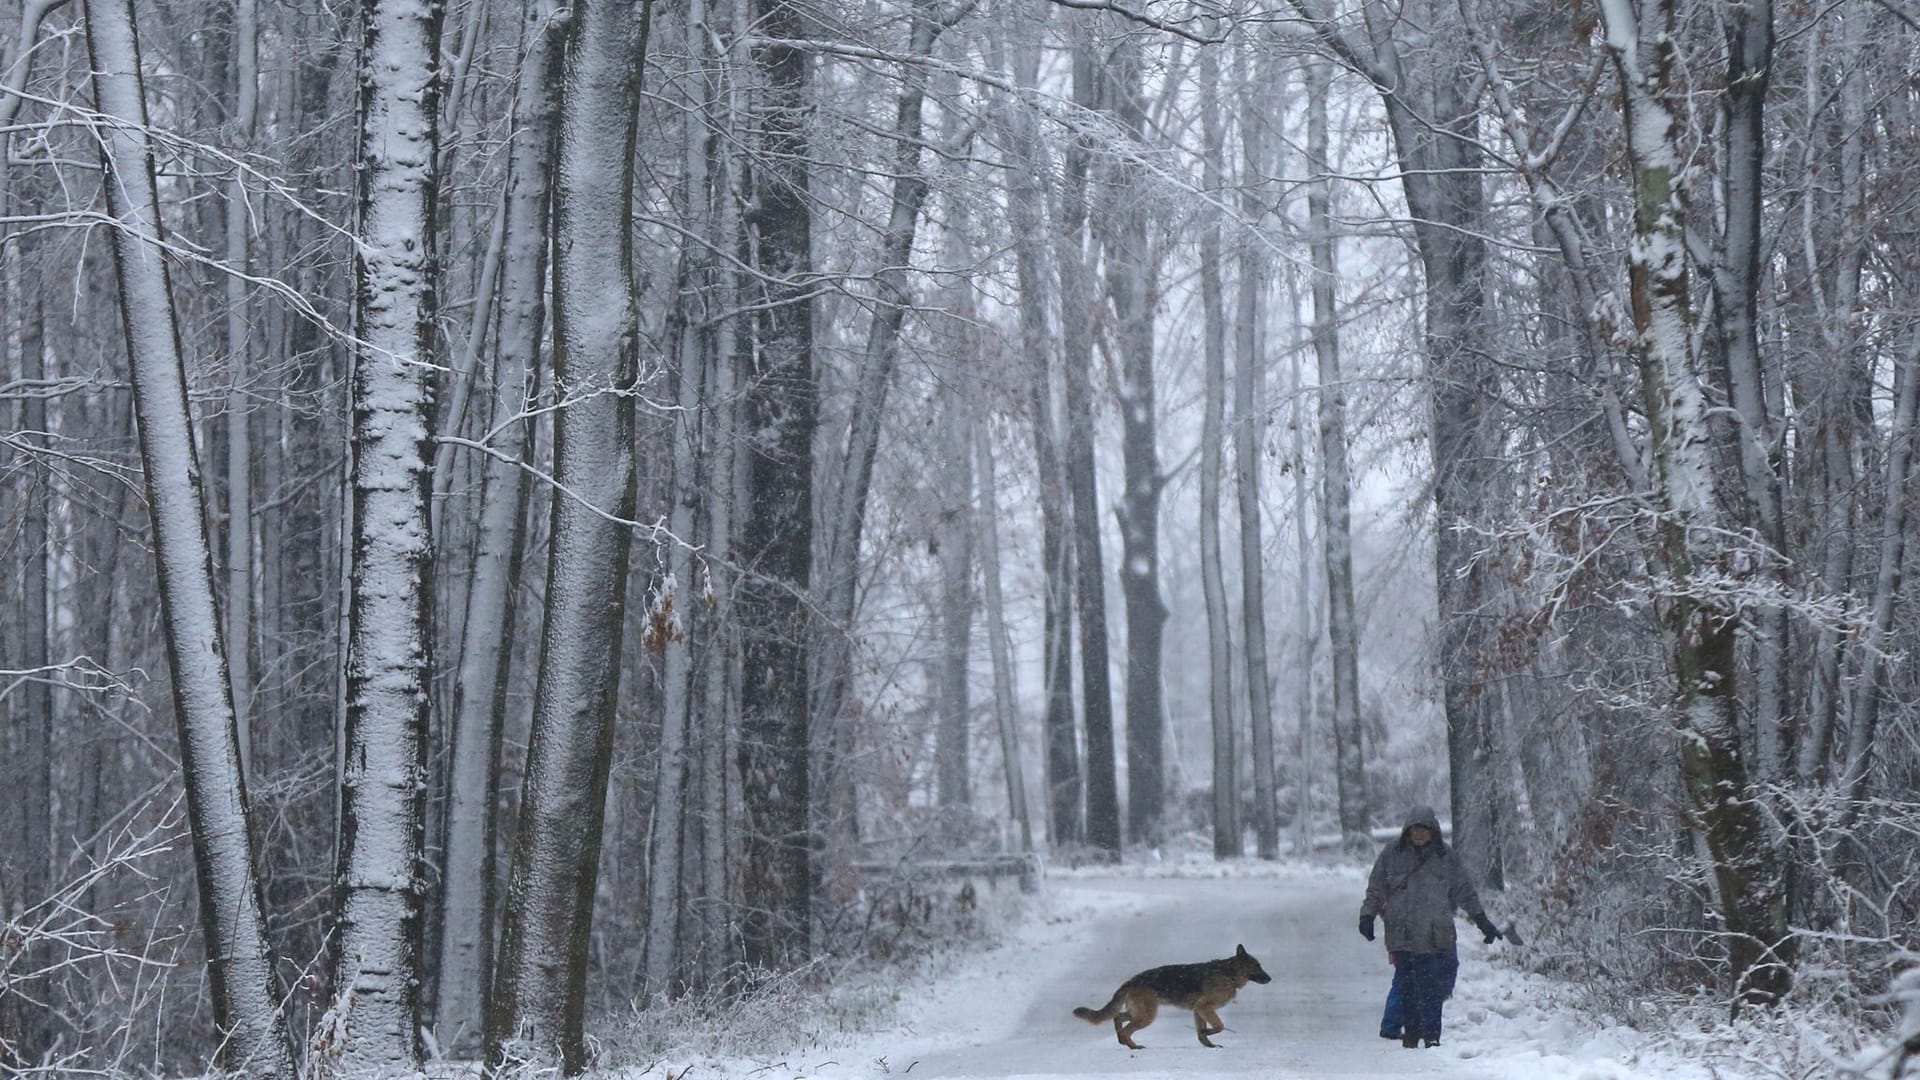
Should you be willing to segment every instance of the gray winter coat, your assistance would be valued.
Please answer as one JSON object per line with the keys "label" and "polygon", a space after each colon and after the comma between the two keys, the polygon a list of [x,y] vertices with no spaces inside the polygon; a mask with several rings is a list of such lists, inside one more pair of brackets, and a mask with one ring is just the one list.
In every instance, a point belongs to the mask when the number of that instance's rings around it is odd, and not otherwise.
{"label": "gray winter coat", "polygon": [[[1392,952],[1435,953],[1451,951],[1457,942],[1453,912],[1457,907],[1477,922],[1485,913],[1463,865],[1442,840],[1436,813],[1429,807],[1417,807],[1409,814],[1399,839],[1383,848],[1371,871],[1360,916],[1385,916],[1385,947]],[[1426,826],[1434,837],[1425,845],[1416,849],[1408,835],[1414,825]]]}

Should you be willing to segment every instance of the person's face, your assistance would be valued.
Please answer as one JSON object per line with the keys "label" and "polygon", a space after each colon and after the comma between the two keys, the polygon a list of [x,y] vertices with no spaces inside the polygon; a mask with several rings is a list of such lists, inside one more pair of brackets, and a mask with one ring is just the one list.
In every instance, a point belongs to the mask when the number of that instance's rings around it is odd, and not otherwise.
{"label": "person's face", "polygon": [[1415,825],[1409,829],[1409,837],[1412,844],[1416,847],[1422,847],[1426,845],[1432,840],[1433,832],[1425,826]]}

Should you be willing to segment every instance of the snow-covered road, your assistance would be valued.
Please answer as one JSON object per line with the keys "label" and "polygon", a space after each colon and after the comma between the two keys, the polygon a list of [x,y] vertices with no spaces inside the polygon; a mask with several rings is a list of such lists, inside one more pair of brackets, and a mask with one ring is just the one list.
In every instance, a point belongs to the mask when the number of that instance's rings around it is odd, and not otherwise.
{"label": "snow-covered road", "polygon": [[[1302,871],[1288,876],[1194,878],[1080,877],[1048,883],[1051,916],[1016,932],[1005,944],[906,994],[898,1029],[866,1036],[801,1072],[822,1078],[890,1077],[1177,1077],[1188,1080],[1256,1074],[1281,1080],[1302,1077],[1382,1078],[1449,1077],[1482,1080],[1640,1080],[1707,1075],[1684,1062],[1634,1051],[1640,1039],[1540,1007],[1519,973],[1491,965],[1476,938],[1464,946],[1460,989],[1447,1011],[1444,1045],[1411,1051],[1375,1034],[1391,972],[1380,946],[1363,941],[1352,927],[1362,887],[1357,869]],[[1198,1044],[1189,1012],[1169,1009],[1135,1038],[1145,1049],[1131,1052],[1117,1043],[1110,1025],[1090,1025],[1070,1013],[1075,1005],[1101,1006],[1124,978],[1146,967],[1230,956],[1236,944],[1245,944],[1273,977],[1271,985],[1249,985],[1221,1012],[1228,1029],[1210,1050]]]}
{"label": "snow-covered road", "polygon": [[[1408,1050],[1375,1034],[1391,970],[1380,947],[1363,941],[1350,925],[1359,902],[1357,882],[1342,880],[1268,880],[1230,878],[1206,881],[1176,879],[1082,880],[1052,886],[1099,910],[1050,950],[1014,947],[1005,962],[931,990],[944,999],[951,995],[954,1026],[971,1028],[956,1045],[930,1047],[893,1057],[897,1069],[911,1064],[914,1078],[1125,1075],[1229,1075],[1375,1077],[1485,1075],[1447,1048]],[[1090,1025],[1070,1015],[1073,1005],[1100,1006],[1126,977],[1145,967],[1226,957],[1244,943],[1274,978],[1267,986],[1249,984],[1221,1013],[1229,1030],[1213,1039],[1221,1049],[1200,1046],[1188,1011],[1169,1009],[1136,1038],[1146,1049],[1131,1052],[1117,1043],[1110,1024]],[[928,1008],[916,1021],[916,1034],[944,1042],[962,1031],[941,1031],[941,1010]]]}

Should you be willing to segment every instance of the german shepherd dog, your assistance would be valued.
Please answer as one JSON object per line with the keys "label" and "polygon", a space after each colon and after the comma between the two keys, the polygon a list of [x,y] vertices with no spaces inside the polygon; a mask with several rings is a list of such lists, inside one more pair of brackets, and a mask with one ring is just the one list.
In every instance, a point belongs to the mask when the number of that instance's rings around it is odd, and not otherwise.
{"label": "german shepherd dog", "polygon": [[1104,1007],[1098,1010],[1084,1007],[1074,1008],[1074,1015],[1092,1024],[1112,1020],[1119,1042],[1130,1049],[1142,1049],[1131,1036],[1153,1022],[1162,1003],[1192,1010],[1200,1043],[1209,1048],[1218,1046],[1208,1038],[1225,1030],[1216,1009],[1233,1000],[1237,991],[1249,982],[1268,984],[1272,979],[1257,960],[1239,944],[1233,957],[1205,962],[1162,966],[1140,972],[1123,983]]}

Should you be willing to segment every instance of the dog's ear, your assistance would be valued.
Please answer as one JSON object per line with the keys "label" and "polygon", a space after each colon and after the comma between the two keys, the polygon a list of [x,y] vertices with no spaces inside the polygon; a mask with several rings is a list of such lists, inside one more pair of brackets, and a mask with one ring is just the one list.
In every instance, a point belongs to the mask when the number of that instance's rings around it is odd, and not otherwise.
{"label": "dog's ear", "polygon": [[1247,955],[1246,951],[1243,944],[1238,944],[1236,947],[1236,956],[1243,956]]}

